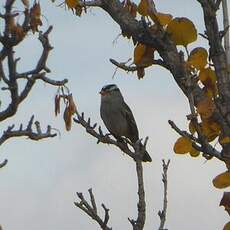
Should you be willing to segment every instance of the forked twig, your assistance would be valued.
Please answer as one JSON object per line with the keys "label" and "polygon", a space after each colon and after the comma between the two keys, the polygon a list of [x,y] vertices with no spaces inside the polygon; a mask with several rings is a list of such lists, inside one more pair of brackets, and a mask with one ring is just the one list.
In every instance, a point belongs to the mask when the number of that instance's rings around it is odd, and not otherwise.
{"label": "forked twig", "polygon": [[91,188],[88,190],[90,197],[90,203],[85,199],[83,194],[81,193],[77,193],[77,195],[80,200],[79,202],[74,202],[75,206],[79,208],[100,225],[101,229],[106,230],[112,230],[112,228],[108,227],[109,215],[109,209],[102,203],[101,205],[104,211],[104,217],[103,219],[99,216],[97,212],[97,208],[94,195]]}
{"label": "forked twig", "polygon": [[163,207],[162,211],[159,211],[158,214],[160,218],[160,223],[159,230],[168,230],[164,228],[165,223],[166,219],[167,208],[168,200],[167,196],[168,190],[168,176],[167,178],[168,169],[170,162],[170,160],[168,160],[166,164],[165,160],[162,160],[163,171],[162,176],[162,180],[164,187],[164,194],[163,203]]}

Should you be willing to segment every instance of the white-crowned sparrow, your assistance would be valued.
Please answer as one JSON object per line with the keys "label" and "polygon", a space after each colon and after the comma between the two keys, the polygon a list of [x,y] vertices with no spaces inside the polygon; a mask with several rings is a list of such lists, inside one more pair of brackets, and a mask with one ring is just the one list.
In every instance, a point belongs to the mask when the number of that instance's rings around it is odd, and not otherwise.
{"label": "white-crowned sparrow", "polygon": [[[125,102],[123,97],[118,87],[114,84],[110,84],[103,87],[100,92],[101,96],[101,100],[100,113],[102,119],[105,125],[111,134],[119,141],[123,141],[122,136],[127,138],[134,143],[139,140],[139,136],[137,126],[133,115],[129,107]],[[147,161],[151,162],[152,160],[149,154],[145,150],[142,160],[146,162]]]}

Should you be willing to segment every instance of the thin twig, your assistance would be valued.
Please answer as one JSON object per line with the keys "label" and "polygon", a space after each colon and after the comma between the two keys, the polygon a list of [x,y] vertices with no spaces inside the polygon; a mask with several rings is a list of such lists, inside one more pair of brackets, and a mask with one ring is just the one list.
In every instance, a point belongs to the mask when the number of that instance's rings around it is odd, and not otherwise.
{"label": "thin twig", "polygon": [[75,206],[82,210],[84,212],[90,217],[97,222],[100,226],[102,230],[112,230],[112,228],[108,227],[109,215],[109,210],[102,202],[102,205],[101,205],[105,213],[103,220],[97,213],[97,208],[94,195],[91,188],[87,191],[89,192],[91,204],[84,198],[83,194],[78,192],[77,195],[80,200],[79,202],[74,202]]}
{"label": "thin twig", "polygon": [[[33,115],[28,123],[27,127],[23,129],[22,125],[20,126],[18,130],[14,130],[15,125],[13,125],[9,126],[7,130],[3,132],[3,134],[0,138],[0,145],[1,145],[7,140],[13,137],[20,137],[25,136],[32,140],[39,140],[50,137],[54,137],[58,134],[54,133],[51,133],[51,127],[49,126],[47,126],[47,128],[46,132],[42,132],[41,130],[40,123],[36,121],[35,123],[33,122],[34,118],[34,116]],[[35,131],[32,130],[32,125],[35,124]]]}
{"label": "thin twig", "polygon": [[[112,59],[110,59],[110,62],[115,65],[115,66],[128,72],[134,72],[141,68],[145,68],[148,66],[144,65],[132,66],[127,66],[125,63],[121,62],[117,62],[116,60]],[[164,68],[169,69],[169,67],[160,59],[156,60],[152,60],[152,64],[158,65],[164,67]]]}
{"label": "thin twig", "polygon": [[170,160],[167,161],[167,163],[165,163],[165,160],[162,160],[162,165],[163,169],[162,180],[164,187],[164,194],[163,203],[163,207],[162,211],[159,211],[158,214],[160,218],[160,225],[159,230],[167,230],[165,229],[164,228],[164,227],[166,220],[167,207],[168,201],[167,195],[168,191],[168,176],[167,178],[168,169],[170,162]]}

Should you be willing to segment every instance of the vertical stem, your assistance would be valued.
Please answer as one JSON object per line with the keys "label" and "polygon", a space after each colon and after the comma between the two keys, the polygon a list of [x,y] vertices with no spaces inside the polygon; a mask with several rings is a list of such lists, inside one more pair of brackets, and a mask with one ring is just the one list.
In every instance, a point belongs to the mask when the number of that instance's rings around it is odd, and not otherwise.
{"label": "vertical stem", "polygon": [[139,200],[137,205],[138,209],[138,216],[136,222],[136,223],[133,227],[134,230],[142,230],[144,227],[146,216],[146,209],[145,196],[144,185],[143,174],[143,170],[142,161],[138,159],[136,161],[137,181],[138,179],[138,196]]}
{"label": "vertical stem", "polygon": [[230,65],[230,37],[229,28],[230,30],[229,25],[229,20],[228,9],[227,0],[222,0],[223,17],[223,22],[224,30],[227,29],[227,31],[225,35],[224,36],[224,46],[227,58],[227,64]]}
{"label": "vertical stem", "polygon": [[165,160],[162,160],[163,164],[163,169],[162,180],[164,187],[164,192],[163,207],[162,211],[159,211],[158,214],[160,218],[160,225],[159,230],[164,230],[164,226],[166,221],[166,216],[168,200],[167,198],[168,188],[168,180],[167,175],[168,169],[170,162],[170,160],[169,159],[167,163],[165,163]]}

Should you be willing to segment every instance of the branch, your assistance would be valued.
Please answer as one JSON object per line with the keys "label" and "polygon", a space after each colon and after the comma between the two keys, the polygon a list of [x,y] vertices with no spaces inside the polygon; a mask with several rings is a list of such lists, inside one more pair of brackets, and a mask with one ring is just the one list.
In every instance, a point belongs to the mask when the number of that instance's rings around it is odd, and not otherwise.
{"label": "branch", "polygon": [[167,161],[167,163],[165,163],[165,160],[162,160],[163,164],[163,169],[162,180],[164,187],[164,192],[163,207],[162,211],[159,211],[158,214],[160,218],[160,225],[159,230],[165,230],[164,227],[166,219],[167,207],[168,200],[167,198],[168,184],[168,180],[167,175],[168,169],[170,162],[170,160]]}
{"label": "branch", "polygon": [[[140,68],[145,68],[149,66],[144,65],[132,66],[128,66],[124,64],[126,63],[120,62],[120,63],[113,59],[110,59],[110,62],[119,68],[124,70],[128,72],[134,72],[138,70]],[[152,64],[155,64],[163,67],[167,69],[169,69],[169,68],[166,63],[163,60],[159,59],[158,60],[154,60],[153,59]]]}
{"label": "branch", "polygon": [[[14,60],[13,53],[13,49],[8,49],[7,53],[8,57],[9,75],[9,80],[5,77],[1,63],[0,64],[0,74],[7,85],[11,93],[11,102],[9,105],[4,111],[0,112],[0,121],[7,119],[15,114],[20,103],[28,96],[37,80],[39,79],[51,85],[58,86],[64,85],[68,82],[67,78],[61,81],[56,81],[49,78],[45,76],[45,73],[50,72],[50,71],[46,64],[48,57],[49,53],[52,48],[49,41],[48,36],[52,30],[52,26],[50,26],[45,33],[39,32],[39,39],[42,45],[43,49],[42,53],[36,66],[34,69],[20,74],[16,72],[16,64],[19,59]],[[26,79],[27,83],[19,96],[18,94],[18,86],[17,81],[20,79]],[[46,72],[40,72],[43,70]]]}
{"label": "branch", "polygon": [[229,20],[228,9],[227,0],[222,0],[223,16],[223,22],[224,28],[227,28],[227,30],[224,36],[224,46],[227,58],[227,64],[230,65],[230,37],[229,24]]}
{"label": "branch", "polygon": [[[170,124],[171,128],[175,130],[178,134],[184,137],[186,137],[190,139],[191,141],[195,141],[193,143],[193,147],[199,151],[204,152],[202,153],[207,154],[209,155],[217,158],[222,161],[224,161],[224,158],[222,156],[221,152],[220,152],[213,147],[212,145],[205,141],[205,142],[200,139],[201,138],[196,138],[192,135],[187,132],[180,129],[179,129],[173,121],[169,120],[168,123]],[[198,142],[201,146],[197,145]]]}
{"label": "branch", "polygon": [[[7,140],[10,138],[14,137],[18,137],[25,136],[32,140],[36,140],[37,141],[46,138],[50,137],[54,137],[58,134],[55,133],[53,135],[51,132],[51,126],[48,125],[47,128],[46,132],[43,133],[41,130],[40,124],[38,121],[32,122],[34,121],[34,117],[33,115],[28,123],[27,127],[23,129],[22,123],[19,129],[17,130],[13,130],[15,126],[16,125],[9,126],[7,130],[3,132],[3,134],[0,138],[0,145],[1,145]],[[32,130],[32,125],[34,124],[35,126],[35,131]]]}
{"label": "branch", "polygon": [[[91,125],[91,120],[92,119],[88,118],[87,122],[84,117],[84,113],[83,113],[80,115],[77,111],[76,114],[77,118],[72,119],[77,123],[79,124],[86,129],[86,132],[93,136],[97,139],[97,143],[104,143],[113,145],[117,147],[123,152],[127,154],[129,156],[135,161],[139,159],[142,159],[143,153],[145,151],[146,143],[143,145],[141,145],[142,147],[141,151],[137,150],[137,146],[140,145],[141,140],[139,140],[135,143],[134,144],[129,141],[130,140],[124,139],[121,141],[115,140],[109,137],[109,134],[104,134],[100,126],[99,125],[98,131],[95,130],[97,126],[97,123]],[[128,143],[134,149],[132,150],[131,151],[128,145]],[[146,142],[148,138],[146,138],[145,141]]]}
{"label": "branch", "polygon": [[79,208],[94,220],[100,225],[101,229],[106,230],[111,230],[113,229],[107,226],[109,219],[109,211],[103,203],[101,205],[104,211],[104,221],[97,213],[97,208],[94,195],[91,188],[88,191],[90,196],[91,204],[85,200],[85,199],[82,193],[78,193],[77,191],[77,195],[80,200],[80,202],[74,202],[75,206]]}
{"label": "branch", "polygon": [[138,215],[136,220],[128,218],[128,219],[131,224],[133,228],[133,230],[142,230],[144,227],[146,216],[146,211],[145,194],[144,185],[143,172],[143,168],[141,160],[136,160],[136,167],[138,186],[138,202],[137,206],[138,210]]}
{"label": "branch", "polygon": [[100,0],[95,0],[91,1],[79,1],[79,6],[86,7],[101,7],[102,5],[102,1]]}
{"label": "branch", "polygon": [[[8,162],[8,160],[6,158],[4,161],[0,163],[0,168],[3,168]],[[1,227],[0,229],[1,230]]]}

